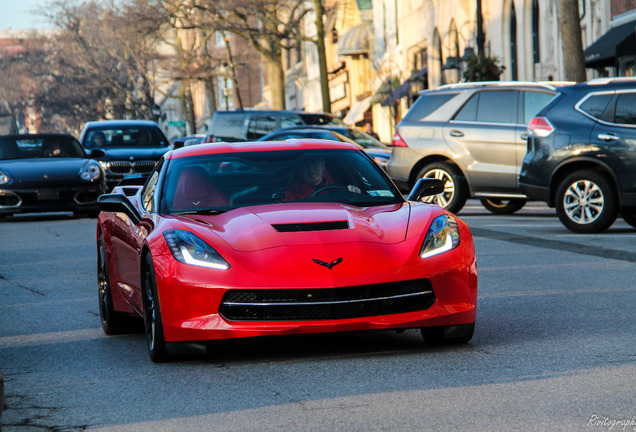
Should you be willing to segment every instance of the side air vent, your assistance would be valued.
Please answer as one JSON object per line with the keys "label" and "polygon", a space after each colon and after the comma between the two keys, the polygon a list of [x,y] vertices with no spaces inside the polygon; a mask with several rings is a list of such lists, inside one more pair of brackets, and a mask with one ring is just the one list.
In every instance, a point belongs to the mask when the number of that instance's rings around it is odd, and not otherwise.
{"label": "side air vent", "polygon": [[332,222],[308,223],[286,224],[273,224],[272,226],[279,232],[307,232],[316,231],[339,230],[349,229],[348,221],[334,221]]}

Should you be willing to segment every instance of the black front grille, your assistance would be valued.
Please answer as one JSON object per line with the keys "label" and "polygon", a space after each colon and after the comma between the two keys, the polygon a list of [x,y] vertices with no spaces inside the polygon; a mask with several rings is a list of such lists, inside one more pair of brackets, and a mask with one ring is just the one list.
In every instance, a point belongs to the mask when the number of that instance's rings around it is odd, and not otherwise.
{"label": "black front grille", "polygon": [[402,313],[429,309],[435,303],[435,295],[428,279],[339,288],[313,289],[273,289],[251,290],[230,290],[224,295],[220,308],[220,315],[229,320],[307,320],[342,319]]}
{"label": "black front grille", "polygon": [[138,161],[134,162],[122,161],[110,161],[107,165],[109,172],[115,174],[143,173],[149,173],[153,169],[155,165],[155,161]]}

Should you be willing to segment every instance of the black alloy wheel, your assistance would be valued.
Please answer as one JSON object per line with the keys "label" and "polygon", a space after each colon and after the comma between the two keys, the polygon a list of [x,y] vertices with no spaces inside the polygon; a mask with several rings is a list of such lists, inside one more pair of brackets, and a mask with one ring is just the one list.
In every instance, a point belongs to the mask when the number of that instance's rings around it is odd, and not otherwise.
{"label": "black alloy wheel", "polygon": [[418,174],[417,179],[422,178],[434,178],[444,181],[444,192],[427,198],[423,201],[434,203],[453,213],[458,213],[464,206],[468,198],[468,187],[464,177],[458,168],[446,162],[437,162],[426,165]]}
{"label": "black alloy wheel", "polygon": [[522,199],[514,199],[492,198],[483,198],[479,200],[485,208],[494,214],[501,215],[512,214],[518,211],[524,207],[527,201],[528,200]]}
{"label": "black alloy wheel", "polygon": [[98,294],[100,317],[103,330],[106,335],[114,335],[123,333],[127,331],[131,320],[126,316],[115,311],[113,304],[108,267],[106,251],[104,244],[103,234],[100,234],[97,249],[97,258]]}
{"label": "black alloy wheel", "polygon": [[166,344],[163,331],[162,321],[159,300],[157,293],[156,280],[154,266],[150,254],[147,254],[144,261],[144,265],[142,270],[143,280],[143,313],[145,334],[150,357],[152,361],[158,363],[168,361],[169,357],[166,351]]}
{"label": "black alloy wheel", "polygon": [[556,194],[556,209],[558,217],[565,227],[576,233],[598,233],[607,230],[614,222],[618,215],[618,201],[611,180],[605,175],[599,172],[591,170],[580,170],[569,175],[559,184]]}

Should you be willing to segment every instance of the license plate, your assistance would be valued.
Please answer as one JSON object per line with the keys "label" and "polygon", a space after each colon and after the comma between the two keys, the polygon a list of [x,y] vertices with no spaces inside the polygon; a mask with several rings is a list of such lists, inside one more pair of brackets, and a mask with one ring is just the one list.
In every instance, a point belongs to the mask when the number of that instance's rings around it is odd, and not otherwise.
{"label": "license plate", "polygon": [[58,191],[44,190],[40,190],[42,191],[38,191],[38,200],[44,201],[57,200],[59,199],[59,195]]}
{"label": "license plate", "polygon": [[126,179],[135,178],[141,178],[142,176],[142,174],[140,173],[127,173],[129,174],[124,174],[124,178]]}

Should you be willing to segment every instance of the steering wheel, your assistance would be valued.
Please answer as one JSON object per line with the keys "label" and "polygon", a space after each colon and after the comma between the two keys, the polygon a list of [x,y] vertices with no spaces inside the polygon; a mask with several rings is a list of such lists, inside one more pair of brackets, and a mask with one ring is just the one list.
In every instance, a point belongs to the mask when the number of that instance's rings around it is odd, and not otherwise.
{"label": "steering wheel", "polygon": [[310,196],[310,198],[312,198],[325,192],[331,190],[340,190],[345,189],[343,190],[349,191],[350,190],[346,187],[341,185],[328,185],[320,188],[313,192]]}

